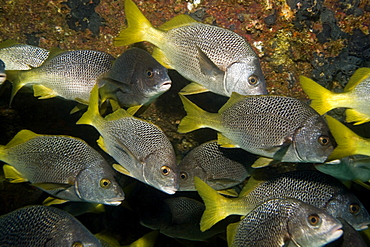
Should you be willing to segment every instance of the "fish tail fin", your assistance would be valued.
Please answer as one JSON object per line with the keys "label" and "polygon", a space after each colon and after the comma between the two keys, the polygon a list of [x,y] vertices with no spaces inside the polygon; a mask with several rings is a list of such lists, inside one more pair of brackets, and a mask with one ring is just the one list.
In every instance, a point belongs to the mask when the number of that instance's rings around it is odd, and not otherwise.
{"label": "fish tail fin", "polygon": [[14,70],[8,70],[7,72],[6,70],[7,81],[8,79],[11,83],[12,81],[12,89],[9,106],[10,108],[12,103],[14,97],[17,93],[26,83],[23,82],[23,76],[24,71]]}
{"label": "fish tail fin", "polygon": [[88,108],[87,110],[76,123],[77,124],[82,124],[93,125],[96,119],[98,118],[102,118],[99,111],[99,93],[98,91],[99,89],[96,83],[95,85],[91,91],[90,94],[90,98]]}
{"label": "fish tail fin", "polygon": [[202,216],[200,223],[200,231],[206,231],[219,221],[225,218],[229,215],[226,210],[229,201],[230,200],[219,194],[212,188],[202,180],[198,177],[194,177],[194,183],[196,188],[199,194],[202,198],[204,202],[206,208]]}
{"label": "fish tail fin", "polygon": [[197,129],[205,127],[209,127],[203,123],[209,118],[212,113],[209,113],[205,111],[196,105],[184,96],[180,94],[179,94],[185,110],[187,114],[181,121],[178,127],[178,132],[181,133],[185,133],[190,132]]}
{"label": "fish tail fin", "polygon": [[146,41],[152,42],[149,40],[147,40],[147,37],[151,37],[150,33],[155,31],[160,32],[160,31],[155,29],[149,21],[143,14],[135,4],[132,0],[125,0],[125,11],[128,27],[120,31],[119,35],[115,38],[114,43],[115,46],[123,46],[128,45],[139,42]]}
{"label": "fish tail fin", "polygon": [[336,107],[335,102],[335,100],[331,100],[335,94],[329,90],[320,85],[311,79],[304,76],[300,76],[300,82],[301,86],[306,94],[307,94],[312,101],[310,106],[314,109],[321,115],[322,115],[327,112]]}
{"label": "fish tail fin", "polygon": [[357,143],[361,137],[360,137],[347,127],[339,121],[334,118],[327,115],[326,117],[325,115],[330,130],[337,144],[337,146],[331,154],[329,155],[328,160],[331,160],[338,159],[356,154],[356,147]]}

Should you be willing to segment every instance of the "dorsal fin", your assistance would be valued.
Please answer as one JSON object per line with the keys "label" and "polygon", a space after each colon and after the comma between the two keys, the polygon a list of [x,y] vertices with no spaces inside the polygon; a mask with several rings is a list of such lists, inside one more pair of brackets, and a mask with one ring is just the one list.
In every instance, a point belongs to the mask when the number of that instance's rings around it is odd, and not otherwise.
{"label": "dorsal fin", "polygon": [[167,31],[171,29],[179,27],[190,24],[191,23],[196,23],[198,22],[188,15],[182,14],[176,16],[170,20],[158,27],[158,29],[165,31]]}
{"label": "dorsal fin", "polygon": [[105,120],[110,121],[117,120],[121,118],[128,117],[132,117],[132,115],[131,115],[125,110],[121,108],[117,110],[110,114],[105,117]]}
{"label": "dorsal fin", "polygon": [[0,43],[0,49],[8,47],[15,45],[16,45],[19,44],[17,45],[21,44],[14,40],[7,40],[5,41]]}
{"label": "dorsal fin", "polygon": [[218,112],[221,113],[236,103],[244,99],[249,96],[242,95],[235,92],[232,92],[232,93],[228,101],[220,108]]}
{"label": "dorsal fin", "polygon": [[360,83],[370,76],[370,68],[360,68],[355,71],[355,72],[351,77],[349,80],[349,81],[344,89],[344,92],[347,92],[352,90]]}
{"label": "dorsal fin", "polygon": [[27,141],[36,137],[41,136],[29,130],[27,130],[25,129],[18,132],[13,138],[6,146],[6,148],[10,148],[17,145],[21,144]]}

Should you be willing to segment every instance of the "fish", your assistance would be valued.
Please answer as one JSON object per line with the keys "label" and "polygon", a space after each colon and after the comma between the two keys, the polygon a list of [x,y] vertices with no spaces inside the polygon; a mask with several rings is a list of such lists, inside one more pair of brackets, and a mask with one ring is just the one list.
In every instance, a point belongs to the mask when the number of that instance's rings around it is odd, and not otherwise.
{"label": "fish", "polygon": [[57,50],[51,52],[48,58],[40,67],[27,70],[6,70],[8,80],[12,82],[12,90],[10,104],[11,104],[16,93],[24,86],[29,84],[33,85],[34,95],[40,99],[48,99],[58,96],[70,100],[76,101],[82,104],[88,105],[91,90],[96,83],[96,79],[102,74],[110,70],[115,59],[112,55],[104,52],[89,50],[64,51]]}
{"label": "fish", "polygon": [[345,112],[346,116],[346,122],[353,122],[354,125],[358,125],[370,121],[370,110],[367,103],[370,101],[370,68],[358,68],[350,78],[342,93],[338,93],[332,92],[310,79],[300,75],[300,83],[305,93],[312,99],[311,106],[321,115],[331,110],[339,107],[343,107],[347,108]]}
{"label": "fish", "polygon": [[315,168],[319,171],[332,176],[340,180],[348,181],[352,181],[357,180],[364,182],[370,181],[370,157],[361,155],[354,155],[345,157],[321,164],[315,164]]}
{"label": "fish", "polygon": [[0,216],[0,246],[17,246],[21,247],[36,246],[81,246],[100,247],[102,246],[98,239],[80,222],[75,218],[66,212],[57,208],[46,206],[34,205],[21,208],[7,214]]}
{"label": "fish", "polygon": [[250,212],[257,206],[270,199],[279,199],[293,198],[322,209],[337,218],[339,217],[345,220],[353,227],[357,230],[363,230],[367,228],[370,223],[370,216],[366,209],[356,196],[351,193],[340,181],[330,176],[315,170],[301,170],[277,174],[265,180],[254,179],[253,182],[248,182],[240,193],[238,198],[227,198],[219,194],[199,178],[195,178],[195,185],[207,208],[203,213],[200,225],[202,231],[206,230],[219,221],[230,215],[246,215]]}
{"label": "fish", "polygon": [[[341,222],[323,210],[295,199],[289,198],[285,199],[272,199],[264,202],[256,207],[249,213],[235,226],[231,225],[228,229],[228,240],[230,237],[231,247],[244,247],[248,246],[263,247],[268,246],[272,247],[293,246],[302,246],[319,247],[338,239],[343,233]],[[234,226],[236,228],[233,237],[229,236],[233,230]]]}
{"label": "fish", "polygon": [[121,108],[108,115],[103,118],[99,112],[99,102],[98,87],[96,84],[91,93],[91,97],[88,109],[77,122],[76,124],[84,124],[91,125],[97,129],[101,136],[98,141],[99,146],[119,163],[112,166],[119,172],[132,177],[142,182],[152,186],[169,194],[174,194],[178,188],[178,168],[177,166],[175,152],[171,143],[161,129],[155,125],[148,122],[132,116],[128,112]]}
{"label": "fish", "polygon": [[232,92],[248,95],[267,94],[266,84],[257,55],[245,39],[236,33],[226,29],[210,25],[197,22],[189,16],[185,15],[179,15],[156,29],[141,12],[132,0],[125,0],[125,13],[128,24],[127,28],[122,30],[114,40],[114,46],[124,46],[143,41],[147,41],[156,46],[152,54],[154,58],[167,68],[174,69],[187,79],[193,82],[180,91],[185,94],[192,94],[210,91],[214,93],[226,96],[230,96]]}
{"label": "fish", "polygon": [[104,231],[96,234],[93,236],[96,236],[99,240],[102,243],[103,247],[154,247],[155,243],[156,240],[159,232],[157,231],[152,231],[148,233],[147,233],[142,237],[138,239],[132,243],[128,245],[121,246],[119,242],[108,232]]}
{"label": "fish", "polygon": [[[344,220],[340,218],[337,219],[342,223],[342,227],[343,233],[341,237],[334,241],[324,246],[327,247],[367,247],[368,245],[366,244],[359,231],[357,231],[350,225]],[[363,232],[362,230],[361,233]]]}
{"label": "fish", "polygon": [[218,131],[218,144],[222,147],[239,147],[251,153],[265,157],[266,162],[254,167],[265,166],[274,161],[291,162],[302,162],[323,163],[333,150],[334,142],[330,135],[328,127],[323,117],[306,104],[299,100],[292,97],[267,95],[261,96],[244,96],[234,92],[229,99],[220,109],[217,113],[209,113],[198,107],[184,96],[179,94],[187,114],[181,121],[178,127],[178,133],[186,133],[201,128],[211,128]]}
{"label": "fish", "polygon": [[0,58],[5,64],[6,70],[29,70],[41,66],[48,57],[50,52],[46,49],[39,47],[31,45],[25,44],[20,44],[15,41],[11,40],[6,40],[0,44]]}
{"label": "fish", "polygon": [[0,85],[2,85],[6,80],[5,65],[5,64],[0,58]]}
{"label": "fish", "polygon": [[221,190],[228,189],[243,182],[254,170],[251,166],[257,157],[241,149],[231,149],[221,148],[217,143],[217,141],[211,141],[202,144],[192,150],[183,158],[179,164],[179,191],[196,191],[194,183],[194,177],[196,176],[203,180],[215,190]]}
{"label": "fish", "polygon": [[325,117],[332,134],[337,144],[337,146],[333,151],[328,158],[328,161],[339,159],[349,156],[356,155],[363,155],[370,156],[370,139],[368,138],[362,137],[358,135],[343,124],[341,122],[330,116],[326,115]]}
{"label": "fish", "polygon": [[20,130],[8,144],[4,146],[0,146],[0,159],[6,163],[3,167],[6,178],[10,179],[12,183],[26,182],[29,181],[32,185],[37,187],[53,196],[62,199],[60,202],[71,201],[77,201],[99,203],[110,205],[119,205],[124,199],[124,194],[114,177],[114,171],[111,167],[99,153],[82,140],[74,137],[59,135],[40,135],[28,130]]}
{"label": "fish", "polygon": [[125,108],[141,105],[148,105],[165,92],[170,89],[172,82],[167,73],[167,69],[160,64],[147,52],[141,49],[133,47],[127,50],[116,59],[113,64],[111,69],[107,72],[101,75],[97,80],[100,87],[98,91],[103,102],[108,99],[117,101],[120,107]]}

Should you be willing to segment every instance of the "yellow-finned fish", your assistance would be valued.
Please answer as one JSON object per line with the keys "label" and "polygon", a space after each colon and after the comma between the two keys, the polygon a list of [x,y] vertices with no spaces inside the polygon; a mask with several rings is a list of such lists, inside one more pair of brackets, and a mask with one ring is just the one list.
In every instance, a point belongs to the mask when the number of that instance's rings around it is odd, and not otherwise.
{"label": "yellow-finned fish", "polygon": [[329,127],[334,138],[337,144],[337,146],[327,159],[330,160],[340,159],[349,156],[358,154],[359,155],[365,155],[370,156],[370,139],[359,136],[339,121],[334,118],[329,116],[325,116]]}
{"label": "yellow-finned fish", "polygon": [[157,46],[152,55],[163,65],[176,70],[187,79],[196,82],[188,85],[181,91],[185,94],[191,94],[209,91],[222,95],[230,96],[232,92],[237,92],[244,95],[250,95],[267,94],[266,86],[259,61],[256,54],[244,38],[229,30],[222,28],[197,22],[189,16],[185,15],[179,15],[158,28],[154,28],[133,2],[132,0],[125,0],[125,12],[128,24],[128,27],[120,32],[114,43],[117,46],[129,45],[138,42],[147,41]]}
{"label": "yellow-finned fish", "polygon": [[[179,94],[187,114],[181,121],[178,127],[179,133],[186,133],[201,128],[211,128],[219,132],[218,137],[218,143],[223,147],[239,147],[249,152],[266,157],[266,164],[272,161],[295,162],[309,162],[320,163],[324,162],[333,150],[333,141],[330,136],[329,129],[324,118],[306,104],[297,99],[291,97],[268,95],[246,96],[241,95],[234,92],[218,113],[210,113],[203,110],[190,101],[184,96]],[[254,163],[253,167],[257,167]]]}
{"label": "yellow-finned fish", "polygon": [[170,141],[160,128],[148,122],[132,116],[128,112],[121,108],[103,118],[100,114],[99,109],[99,98],[97,85],[95,85],[92,91],[88,109],[77,122],[77,124],[88,124],[93,126],[97,129],[101,136],[98,141],[99,146],[119,163],[112,166],[118,171],[126,175],[130,176],[169,194],[174,194],[178,188],[178,170],[176,162],[175,152]]}
{"label": "yellow-finned fish", "polygon": [[74,100],[84,104],[88,104],[91,90],[96,83],[96,79],[102,74],[110,70],[114,61],[114,57],[107,53],[98,51],[87,50],[65,51],[56,50],[51,52],[48,58],[40,67],[29,70],[16,70],[6,71],[7,76],[9,81],[13,83],[11,102],[18,91],[24,86],[28,84],[33,84],[34,95],[40,99],[46,99],[58,96],[71,100]]}
{"label": "yellow-finned fish", "polygon": [[346,113],[346,122],[352,122],[356,125],[370,121],[370,109],[369,105],[370,101],[370,68],[359,68],[351,77],[344,89],[343,93],[338,93],[332,92],[310,79],[300,75],[300,83],[304,91],[312,100],[311,106],[321,115],[335,108],[342,107],[348,108],[345,113]]}

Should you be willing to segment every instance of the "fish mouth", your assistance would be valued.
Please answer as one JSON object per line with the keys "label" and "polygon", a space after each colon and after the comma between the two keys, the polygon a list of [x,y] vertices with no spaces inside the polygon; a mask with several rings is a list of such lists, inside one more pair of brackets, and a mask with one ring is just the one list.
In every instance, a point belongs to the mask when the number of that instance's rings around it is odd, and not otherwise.
{"label": "fish mouth", "polygon": [[120,205],[125,198],[123,197],[116,197],[118,198],[113,198],[105,201],[104,204],[116,206]]}
{"label": "fish mouth", "polygon": [[172,81],[170,80],[168,80],[164,82],[160,85],[161,90],[163,88],[166,90],[170,88],[172,84]]}
{"label": "fish mouth", "polygon": [[340,227],[335,228],[331,231],[330,232],[328,242],[331,242],[337,239],[343,235],[343,230],[341,229],[341,225]]}
{"label": "fish mouth", "polygon": [[166,193],[171,195],[176,193],[177,189],[175,188],[162,188],[161,190]]}
{"label": "fish mouth", "polygon": [[364,222],[366,223],[359,224],[355,229],[358,231],[360,231],[368,229],[368,224],[369,226],[370,222]]}

